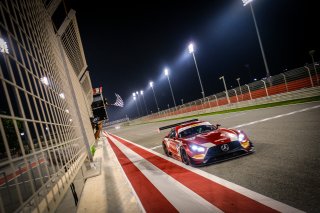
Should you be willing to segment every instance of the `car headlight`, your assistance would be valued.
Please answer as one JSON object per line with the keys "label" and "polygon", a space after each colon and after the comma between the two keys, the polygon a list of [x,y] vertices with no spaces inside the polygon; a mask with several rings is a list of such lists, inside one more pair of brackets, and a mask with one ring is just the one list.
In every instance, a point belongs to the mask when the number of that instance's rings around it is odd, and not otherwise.
{"label": "car headlight", "polygon": [[192,151],[201,152],[205,152],[205,148],[194,144],[190,144],[189,146]]}
{"label": "car headlight", "polygon": [[245,135],[241,133],[238,135],[238,140],[241,142],[245,140]]}

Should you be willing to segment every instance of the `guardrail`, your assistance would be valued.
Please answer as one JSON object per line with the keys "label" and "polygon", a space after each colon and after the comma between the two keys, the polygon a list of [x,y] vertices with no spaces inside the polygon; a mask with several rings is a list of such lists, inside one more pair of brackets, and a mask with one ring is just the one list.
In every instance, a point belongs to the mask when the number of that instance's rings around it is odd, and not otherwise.
{"label": "guardrail", "polygon": [[[295,99],[309,96],[305,94],[312,96],[319,95],[320,77],[318,71],[316,67],[320,63],[315,63],[302,67],[272,76],[268,79],[263,79],[231,89],[227,91],[229,98],[227,97],[226,92],[222,92],[175,107],[145,116],[135,120],[134,122],[156,120],[184,114],[197,114],[201,112],[209,112],[219,110],[225,106],[229,106],[228,108],[236,106],[240,107],[239,103],[246,102],[246,105],[250,104],[257,104],[277,101],[288,100],[287,98]],[[311,90],[304,91],[308,88],[311,88]],[[260,100],[262,98],[268,98],[266,102],[266,99]],[[300,90],[302,92],[295,92]],[[291,94],[288,96],[284,94]]]}

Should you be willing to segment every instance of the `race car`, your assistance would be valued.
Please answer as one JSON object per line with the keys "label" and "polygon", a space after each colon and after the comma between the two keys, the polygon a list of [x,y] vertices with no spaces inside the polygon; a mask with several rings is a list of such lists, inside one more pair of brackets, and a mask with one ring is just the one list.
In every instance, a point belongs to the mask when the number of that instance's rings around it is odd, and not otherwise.
{"label": "race car", "polygon": [[183,162],[188,165],[197,166],[205,165],[249,154],[254,152],[254,146],[247,136],[243,131],[224,128],[220,128],[220,124],[214,125],[206,121],[200,121],[196,119],[191,120],[159,128],[159,131],[171,128],[171,131],[164,138],[162,142],[162,146],[165,154],[168,156]]}

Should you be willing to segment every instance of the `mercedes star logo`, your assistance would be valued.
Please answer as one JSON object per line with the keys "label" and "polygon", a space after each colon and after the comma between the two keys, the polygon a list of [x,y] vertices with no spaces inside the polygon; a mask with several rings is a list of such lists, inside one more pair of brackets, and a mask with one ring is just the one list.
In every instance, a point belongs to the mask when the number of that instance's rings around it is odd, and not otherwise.
{"label": "mercedes star logo", "polygon": [[221,150],[225,152],[226,152],[230,149],[229,148],[228,144],[225,144],[221,145]]}

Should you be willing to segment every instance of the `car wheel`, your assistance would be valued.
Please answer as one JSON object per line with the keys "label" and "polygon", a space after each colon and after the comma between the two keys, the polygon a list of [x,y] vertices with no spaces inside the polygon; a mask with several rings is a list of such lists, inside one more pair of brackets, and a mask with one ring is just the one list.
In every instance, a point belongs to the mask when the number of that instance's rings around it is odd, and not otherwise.
{"label": "car wheel", "polygon": [[163,149],[166,156],[169,156],[169,153],[166,145],[164,144],[166,143],[162,143]]}
{"label": "car wheel", "polygon": [[181,158],[183,163],[187,165],[191,164],[190,163],[190,161],[189,157],[186,152],[185,149],[182,148],[180,152],[181,154]]}

